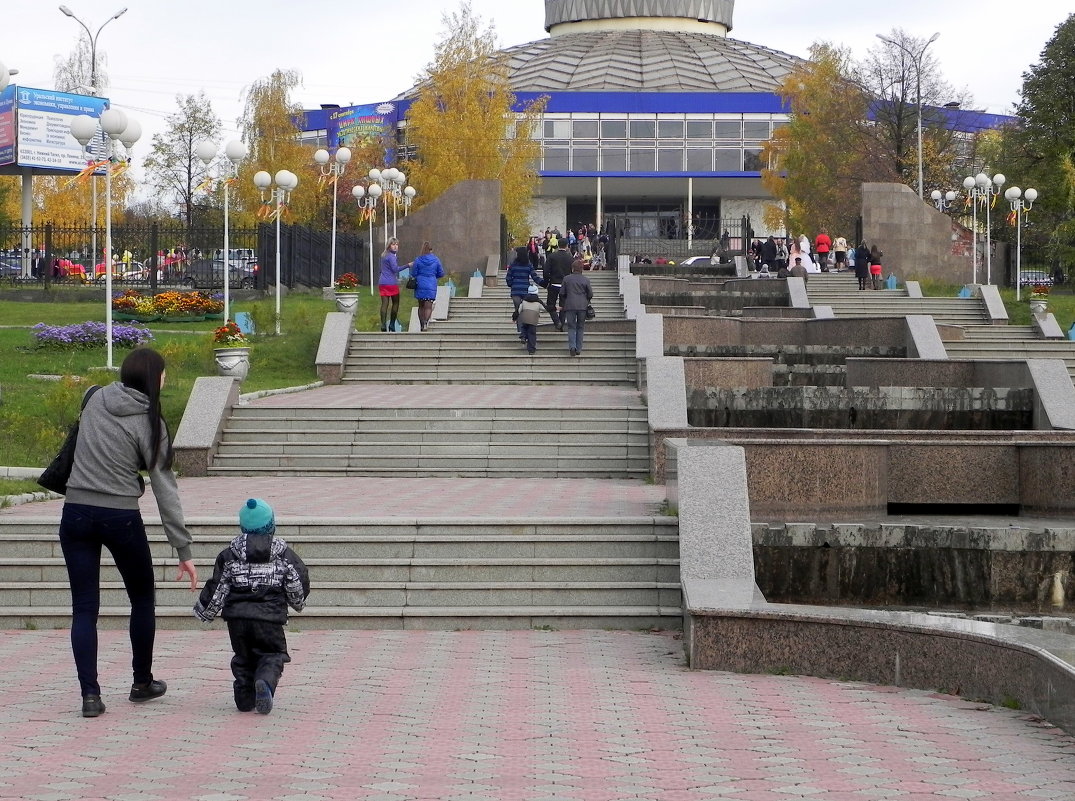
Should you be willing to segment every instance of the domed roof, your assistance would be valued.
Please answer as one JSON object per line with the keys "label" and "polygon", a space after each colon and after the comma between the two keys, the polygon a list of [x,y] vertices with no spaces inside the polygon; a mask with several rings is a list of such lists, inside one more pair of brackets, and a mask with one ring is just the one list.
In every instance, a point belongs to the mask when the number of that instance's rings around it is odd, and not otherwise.
{"label": "domed roof", "polygon": [[704,22],[720,23],[727,30],[731,29],[734,0],[545,0],[546,10],[546,20],[545,27],[547,31],[560,24],[597,20],[608,20],[643,17],[660,18],[680,18]]}
{"label": "domed roof", "polygon": [[[509,48],[504,51],[510,59],[511,86],[514,92],[571,92],[594,91],[617,92],[775,92],[788,74],[802,60],[788,54],[721,35],[661,30],[602,30],[565,34]],[[591,4],[603,4],[615,0],[590,0]]]}

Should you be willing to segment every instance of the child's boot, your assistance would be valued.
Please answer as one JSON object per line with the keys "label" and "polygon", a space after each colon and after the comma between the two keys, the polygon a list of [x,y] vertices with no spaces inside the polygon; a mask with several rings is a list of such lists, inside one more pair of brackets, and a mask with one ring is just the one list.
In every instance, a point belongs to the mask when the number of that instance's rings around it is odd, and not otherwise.
{"label": "child's boot", "polygon": [[254,711],[255,705],[255,688],[247,683],[236,680],[233,685],[234,691],[234,698],[237,709],[242,712]]}
{"label": "child's boot", "polygon": [[273,690],[265,680],[259,679],[255,681],[255,702],[254,707],[259,714],[268,714],[272,711],[273,703]]}

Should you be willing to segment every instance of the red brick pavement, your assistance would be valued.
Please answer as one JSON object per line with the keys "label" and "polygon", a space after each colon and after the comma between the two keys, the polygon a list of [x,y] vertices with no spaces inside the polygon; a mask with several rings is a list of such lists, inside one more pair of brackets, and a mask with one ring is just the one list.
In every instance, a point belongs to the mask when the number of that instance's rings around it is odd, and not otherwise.
{"label": "red brick pavement", "polygon": [[473,799],[535,801],[672,801],[817,799],[827,801],[1075,798],[1075,739],[1021,712],[924,692],[807,678],[687,671],[677,637],[667,633],[518,631],[486,632],[313,631],[289,633],[291,656],[271,716],[237,712],[232,705],[226,633],[217,630],[159,633],[155,671],[171,685],[161,700],[137,706],[126,701],[129,650],[122,632],[102,631],[101,672],[107,711],[100,719],[81,719],[66,632],[0,632],[0,659],[5,666],[4,714],[0,721],[0,798],[69,801],[77,799],[238,801],[272,799],[391,801]]}

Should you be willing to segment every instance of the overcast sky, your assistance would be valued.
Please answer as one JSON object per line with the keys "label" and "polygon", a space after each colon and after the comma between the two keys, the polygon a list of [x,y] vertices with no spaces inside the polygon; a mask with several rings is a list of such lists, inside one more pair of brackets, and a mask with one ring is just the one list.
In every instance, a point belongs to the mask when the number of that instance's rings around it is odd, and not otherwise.
{"label": "overcast sky", "polygon": [[[416,74],[431,60],[433,44],[442,37],[442,13],[459,8],[455,0],[332,1],[218,0],[67,0],[68,7],[94,31],[125,4],[128,12],[105,27],[98,40],[98,52],[105,54],[111,86],[107,93],[115,104],[140,120],[147,133],[138,149],[144,156],[150,135],[164,127],[164,118],[176,110],[175,94],[205,91],[228,130],[234,133],[245,87],[277,68],[296,68],[304,80],[295,100],[307,108],[326,103],[370,103],[388,99],[410,87]],[[811,42],[825,40],[849,46],[858,58],[878,43],[874,36],[898,27],[921,39],[941,33],[931,48],[948,82],[973,94],[976,108],[1007,114],[1017,100],[1023,72],[1039,60],[1041,49],[1072,10],[1071,0],[885,0],[737,0],[731,36],[804,57]],[[3,0],[5,25],[0,33],[0,62],[21,71],[14,82],[36,88],[53,88],[54,56],[71,52],[82,29],[50,0]],[[475,13],[495,26],[502,47],[545,38],[543,0],[471,0]]]}

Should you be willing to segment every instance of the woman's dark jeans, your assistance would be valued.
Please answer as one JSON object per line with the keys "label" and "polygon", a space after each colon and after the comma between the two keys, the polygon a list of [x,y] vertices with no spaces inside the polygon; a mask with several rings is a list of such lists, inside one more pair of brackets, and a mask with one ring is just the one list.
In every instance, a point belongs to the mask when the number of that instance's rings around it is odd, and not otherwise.
{"label": "woman's dark jeans", "polygon": [[106,508],[65,502],[59,530],[59,537],[68,572],[72,598],[71,642],[82,695],[100,695],[97,667],[97,623],[100,607],[100,565],[102,545],[110,551],[122,578],[131,604],[130,630],[133,658],[133,683],[144,683],[152,680],[152,664],[155,630],[155,585],[151,554],[140,511]]}

